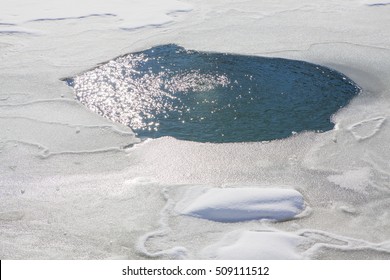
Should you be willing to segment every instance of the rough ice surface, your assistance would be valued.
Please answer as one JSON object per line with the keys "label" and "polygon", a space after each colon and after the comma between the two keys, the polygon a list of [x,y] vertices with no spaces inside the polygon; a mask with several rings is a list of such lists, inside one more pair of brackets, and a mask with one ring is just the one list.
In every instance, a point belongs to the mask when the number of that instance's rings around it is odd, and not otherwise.
{"label": "rough ice surface", "polygon": [[221,222],[237,222],[258,219],[265,219],[279,221],[290,220],[303,211],[304,207],[304,199],[300,193],[292,189],[251,187],[239,188],[218,188],[204,189],[197,187],[187,193],[182,201],[178,203],[176,209],[180,214]]}
{"label": "rough ice surface", "polygon": [[[257,1],[253,0],[179,1],[78,1],[74,4],[59,5],[57,1],[3,1],[0,13],[0,259],[68,259],[223,258],[235,254],[234,258],[375,259],[390,259],[390,127],[388,122],[390,109],[390,28],[389,7],[386,2],[353,0],[343,1]],[[129,128],[113,123],[89,111],[74,100],[72,90],[60,79],[75,75],[120,55],[172,43],[194,50],[256,55],[302,60],[332,68],[348,76],[362,88],[362,93],[332,117],[336,129],[321,133],[302,132],[285,139],[267,142],[214,144],[190,142],[165,137],[140,143]],[[189,191],[197,186],[209,188],[280,186],[297,187],[311,209],[311,214],[282,222],[250,220],[234,223],[223,223],[179,215],[175,209]],[[248,241],[255,242],[259,247],[262,240],[272,242],[278,249],[263,255],[249,250]]]}

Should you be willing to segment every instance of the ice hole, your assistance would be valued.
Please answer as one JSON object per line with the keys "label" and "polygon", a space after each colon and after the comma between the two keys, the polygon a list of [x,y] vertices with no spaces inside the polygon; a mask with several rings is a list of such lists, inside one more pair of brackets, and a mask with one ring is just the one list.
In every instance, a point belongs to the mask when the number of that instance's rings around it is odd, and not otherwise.
{"label": "ice hole", "polygon": [[159,46],[140,52],[128,54],[114,59],[80,75],[65,79],[68,84],[73,87],[76,99],[96,113],[113,121],[127,125],[142,138],[155,138],[165,136],[171,136],[179,139],[210,143],[266,141],[283,138],[304,131],[313,131],[320,132],[330,130],[334,127],[330,117],[359,93],[359,87],[352,81],[341,73],[325,67],[305,62],[285,59],[220,53],[212,53],[189,50],[172,44]]}

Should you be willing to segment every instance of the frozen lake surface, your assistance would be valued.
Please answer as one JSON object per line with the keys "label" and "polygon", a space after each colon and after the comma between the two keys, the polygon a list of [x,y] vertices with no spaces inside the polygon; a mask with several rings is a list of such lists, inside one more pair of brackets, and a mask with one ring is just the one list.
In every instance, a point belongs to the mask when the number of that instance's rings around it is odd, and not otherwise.
{"label": "frozen lake surface", "polygon": [[[180,259],[390,259],[390,151],[389,147],[390,77],[390,6],[385,2],[359,0],[337,1],[236,1],[159,0],[68,1],[66,7],[60,1],[20,0],[17,6],[12,0],[1,0],[0,18],[0,259],[142,259],[147,258]],[[75,77],[113,58],[167,44],[175,44],[196,52],[227,53],[237,55],[271,57],[308,62],[341,72],[361,87],[361,92],[344,107],[331,116],[329,130],[324,132],[302,131],[285,138],[266,142],[212,143],[189,141],[168,136],[141,141],[129,127],[93,113],[74,98],[73,90],[62,80],[67,77]],[[221,74],[218,84],[226,81]]]}

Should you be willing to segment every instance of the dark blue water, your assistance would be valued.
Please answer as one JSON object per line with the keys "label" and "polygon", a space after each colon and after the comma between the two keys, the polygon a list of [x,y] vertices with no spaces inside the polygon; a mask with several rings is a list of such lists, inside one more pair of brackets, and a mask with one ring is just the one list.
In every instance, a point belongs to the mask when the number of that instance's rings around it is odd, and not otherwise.
{"label": "dark blue water", "polygon": [[330,120],[331,116],[350,101],[359,91],[357,85],[339,72],[314,64],[286,59],[190,51],[175,45],[162,45],[148,50],[119,57],[83,74],[66,80],[74,88],[76,99],[95,112],[114,121],[130,126],[141,137],[151,138],[170,136],[180,139],[202,142],[239,142],[273,140],[287,137],[296,132],[309,131],[326,131],[335,127]]}

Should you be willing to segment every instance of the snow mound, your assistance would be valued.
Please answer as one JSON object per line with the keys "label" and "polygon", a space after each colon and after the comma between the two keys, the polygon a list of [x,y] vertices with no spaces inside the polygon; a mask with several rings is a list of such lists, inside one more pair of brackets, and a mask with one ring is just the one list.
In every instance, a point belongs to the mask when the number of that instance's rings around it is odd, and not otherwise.
{"label": "snow mound", "polygon": [[292,219],[302,212],[305,207],[303,196],[297,191],[292,189],[278,188],[268,188],[247,187],[243,188],[221,188],[197,189],[193,188],[187,191],[183,199],[177,205],[175,210],[181,214],[219,222],[238,222],[259,219],[266,219],[280,221]]}
{"label": "snow mound", "polygon": [[262,259],[273,260],[280,259],[284,260],[289,259],[302,259],[303,255],[298,250],[298,246],[302,245],[305,241],[305,238],[292,233],[273,231],[234,231],[224,236],[222,240],[210,246],[205,248],[202,252],[203,257],[211,259],[223,259],[227,260],[232,259],[246,259],[257,260]]}
{"label": "snow mound", "polygon": [[273,260],[303,259],[389,259],[389,253],[388,243],[371,243],[363,240],[335,234],[324,231],[312,229],[305,229],[294,232],[284,232],[269,228],[265,228],[258,230],[238,230],[227,233],[219,240],[201,250],[200,255],[206,259],[245,259],[258,260],[262,259]]}

